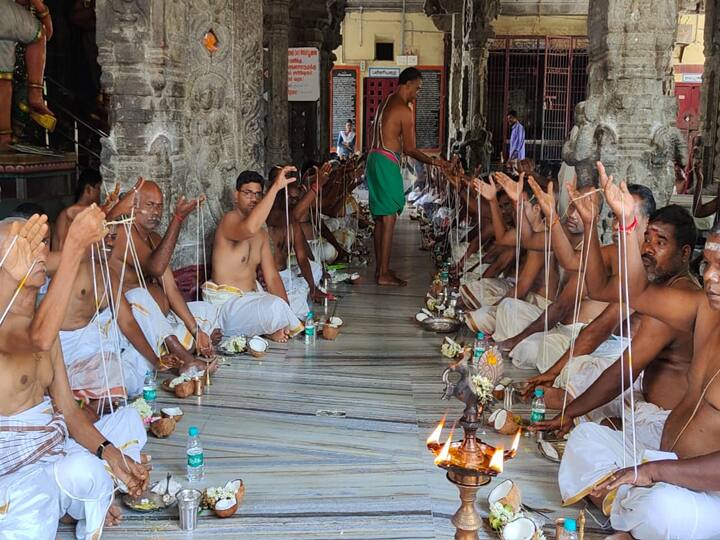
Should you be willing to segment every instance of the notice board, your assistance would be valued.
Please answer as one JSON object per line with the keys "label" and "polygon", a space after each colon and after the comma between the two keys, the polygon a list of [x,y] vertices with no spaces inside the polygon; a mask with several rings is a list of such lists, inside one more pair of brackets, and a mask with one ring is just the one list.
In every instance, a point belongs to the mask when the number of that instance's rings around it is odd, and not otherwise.
{"label": "notice board", "polygon": [[[344,129],[345,124],[349,118],[354,121],[356,130],[358,126],[359,69],[357,66],[334,66],[331,72],[330,79],[330,152],[334,152],[339,132]],[[355,141],[359,141],[357,134]]]}
{"label": "notice board", "polygon": [[320,92],[319,49],[311,47],[288,48],[288,101],[307,101],[311,102],[319,100]]}
{"label": "notice board", "polygon": [[418,67],[422,74],[422,88],[418,95],[415,109],[416,113],[416,148],[428,151],[440,151],[443,145],[445,118],[445,91],[444,68],[439,67]]}

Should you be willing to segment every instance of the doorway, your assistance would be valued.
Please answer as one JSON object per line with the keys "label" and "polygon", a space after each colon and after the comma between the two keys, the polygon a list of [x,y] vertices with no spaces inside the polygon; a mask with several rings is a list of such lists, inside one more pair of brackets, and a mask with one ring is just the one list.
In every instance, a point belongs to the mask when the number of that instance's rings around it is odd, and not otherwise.
{"label": "doorway", "polygon": [[373,125],[376,113],[386,97],[390,95],[396,88],[398,84],[398,78],[370,77],[366,77],[363,82],[363,150],[367,150],[371,147],[373,134]]}

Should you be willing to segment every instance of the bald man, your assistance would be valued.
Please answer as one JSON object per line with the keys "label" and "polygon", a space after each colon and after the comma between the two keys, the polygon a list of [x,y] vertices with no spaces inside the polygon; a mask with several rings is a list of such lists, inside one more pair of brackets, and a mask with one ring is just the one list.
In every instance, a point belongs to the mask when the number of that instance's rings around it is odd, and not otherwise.
{"label": "bald man", "polygon": [[[32,228],[38,217],[34,216],[28,223],[35,232],[23,237],[22,231],[0,273],[0,297],[6,298],[18,292],[0,329],[0,366],[4,375],[0,379],[0,538],[54,540],[59,518],[67,513],[77,521],[76,537],[85,540],[99,538],[113,497],[113,480],[108,471],[125,484],[132,495],[137,496],[147,488],[148,473],[140,464],[140,451],[146,440],[145,430],[137,412],[129,407],[105,417],[94,425],[78,407],[71,392],[58,339],[58,332],[69,303],[72,282],[89,246],[104,237],[103,214],[94,204],[79,214],[70,226],[58,270],[43,301],[35,308],[38,289],[45,281],[45,265],[48,253],[46,244],[30,239],[35,234],[42,238],[46,230]],[[5,254],[18,230],[10,220],[0,221],[0,243]]]}
{"label": "bald man", "polygon": [[[135,200],[134,221],[131,226],[132,244],[128,247],[128,236],[125,227],[120,227],[110,258],[110,265],[117,276],[123,276],[123,291],[132,308],[133,314],[157,357],[173,358],[173,364],[169,367],[184,372],[194,367],[200,370],[205,368],[206,362],[194,358],[193,352],[203,356],[211,356],[214,351],[211,334],[217,339],[219,334],[216,308],[205,302],[186,303],[176,284],[169,264],[184,220],[197,206],[200,200],[187,200],[182,196],[178,201],[164,237],[155,232],[161,221],[164,207],[164,197],[156,182],[146,180],[137,189]],[[155,369],[152,364],[148,362],[147,369]]]}

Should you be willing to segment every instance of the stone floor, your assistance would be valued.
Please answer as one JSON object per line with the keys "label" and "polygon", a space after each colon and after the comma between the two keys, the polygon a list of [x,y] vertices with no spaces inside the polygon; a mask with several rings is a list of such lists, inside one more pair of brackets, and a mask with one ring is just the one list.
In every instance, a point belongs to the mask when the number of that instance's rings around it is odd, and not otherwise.
{"label": "stone floor", "polygon": [[[162,393],[160,405],[178,404],[186,412],[177,432],[166,440],[151,439],[146,449],[153,454],[153,481],[164,477],[168,471],[183,482],[185,433],[190,425],[199,426],[206,457],[207,478],[197,486],[218,485],[235,478],[243,478],[248,492],[236,515],[224,520],[204,514],[193,537],[323,539],[449,539],[454,533],[449,519],[459,505],[457,490],[433,464],[423,442],[444,413],[458,417],[462,406],[441,400],[441,373],[448,362],[438,353],[442,338],[422,331],[411,321],[428,286],[431,269],[429,253],[420,250],[417,224],[400,219],[395,243],[394,260],[398,273],[410,279],[408,287],[401,289],[377,288],[369,278],[361,285],[337,287],[341,299],[337,313],[347,324],[336,342],[320,341],[310,349],[299,339],[286,346],[275,346],[260,362],[247,356],[228,358],[207,395],[179,400]],[[513,479],[520,485],[526,505],[554,510],[550,517],[577,515],[578,508],[560,510],[556,480],[557,466],[538,455],[533,439],[523,437],[518,457],[506,464],[504,477]],[[162,538],[187,537],[179,530],[176,512],[143,515],[128,511],[121,526],[106,530],[104,538]],[[486,510],[485,497],[495,482],[479,492],[480,510]],[[517,379],[529,376],[511,367],[509,375]],[[343,417],[323,416],[323,411],[342,412]],[[498,538],[489,531],[480,531],[480,538]],[[59,537],[72,538],[70,530],[65,526]],[[488,433],[489,443],[501,438]]]}

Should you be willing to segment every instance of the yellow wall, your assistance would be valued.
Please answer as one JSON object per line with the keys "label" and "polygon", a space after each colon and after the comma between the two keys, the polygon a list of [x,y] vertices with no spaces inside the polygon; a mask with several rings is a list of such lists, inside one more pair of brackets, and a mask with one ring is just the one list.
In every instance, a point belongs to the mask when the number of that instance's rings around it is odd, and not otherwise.
{"label": "yellow wall", "polygon": [[[363,79],[368,76],[370,67],[400,67],[393,61],[375,61],[375,42],[393,42],[395,55],[401,55],[401,14],[393,12],[367,11],[349,11],[342,24],[342,45],[334,51],[337,57],[335,65],[354,65],[361,66],[360,75],[360,94],[358,104],[358,112],[357,141],[363,141],[362,129],[364,124],[362,99]],[[422,13],[406,13],[405,22],[405,54],[418,55],[418,66],[444,66],[444,35],[436,28],[430,19]],[[364,61],[364,70],[361,68]]]}
{"label": "yellow wall", "polygon": [[[674,53],[674,61],[675,65],[704,65],[704,28],[705,18],[704,14],[681,14],[679,17],[679,24],[692,25],[692,40],[690,44],[686,46],[676,46]],[[675,73],[675,81],[680,83],[683,74]]]}
{"label": "yellow wall", "polygon": [[587,16],[504,16],[500,15],[493,25],[496,35],[520,35],[544,36],[548,35],[563,36],[585,36],[587,33]]}

